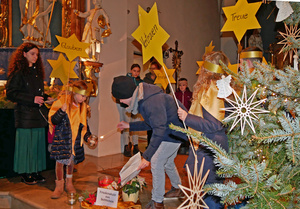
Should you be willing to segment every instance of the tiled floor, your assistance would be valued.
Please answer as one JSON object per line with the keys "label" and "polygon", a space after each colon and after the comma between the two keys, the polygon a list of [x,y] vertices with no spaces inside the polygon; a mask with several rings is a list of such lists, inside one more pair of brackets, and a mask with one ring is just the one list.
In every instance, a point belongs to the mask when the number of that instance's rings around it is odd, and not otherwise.
{"label": "tiled floor", "polygon": [[[12,207],[17,208],[50,208],[48,209],[56,208],[60,209],[69,208],[80,208],[79,203],[71,206],[66,203],[67,195],[65,192],[60,199],[54,200],[50,198],[51,194],[55,187],[54,183],[55,177],[54,169],[42,173],[47,179],[46,183],[34,185],[30,186],[20,182],[20,178],[16,177],[8,179],[0,179],[0,195],[8,192],[14,201]],[[96,191],[98,183],[97,184],[98,177],[103,176],[106,170],[122,166],[127,162],[129,158],[122,155],[124,154],[117,154],[108,156],[100,157],[86,156],[85,161],[76,166],[77,172],[74,173],[74,185],[78,193],[80,194],[85,191],[92,192]],[[176,159],[176,164],[184,185],[186,182],[186,175],[183,166],[188,155],[178,155]],[[152,185],[147,185],[149,186],[140,193],[140,201],[143,208],[151,200],[151,193]],[[165,201],[165,208],[168,209],[176,208],[182,203],[178,200],[171,200],[169,201]],[[167,179],[166,184],[166,191],[171,188],[170,182]],[[22,202],[26,202],[29,207],[22,205]],[[152,180],[146,178],[146,182]],[[143,171],[139,174],[143,176]]]}

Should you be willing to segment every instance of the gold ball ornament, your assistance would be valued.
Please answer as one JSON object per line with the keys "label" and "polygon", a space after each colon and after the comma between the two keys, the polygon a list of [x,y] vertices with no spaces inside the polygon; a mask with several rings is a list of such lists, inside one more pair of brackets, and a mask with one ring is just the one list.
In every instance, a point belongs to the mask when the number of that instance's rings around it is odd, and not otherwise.
{"label": "gold ball ornament", "polygon": [[98,137],[97,136],[92,134],[88,139],[86,145],[87,143],[87,146],[91,149],[95,149],[97,147],[98,141]]}

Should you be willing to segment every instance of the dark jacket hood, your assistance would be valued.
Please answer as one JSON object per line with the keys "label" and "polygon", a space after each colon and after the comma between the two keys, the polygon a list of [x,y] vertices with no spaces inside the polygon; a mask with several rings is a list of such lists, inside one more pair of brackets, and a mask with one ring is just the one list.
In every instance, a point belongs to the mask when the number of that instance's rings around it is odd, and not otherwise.
{"label": "dark jacket hood", "polygon": [[144,93],[143,100],[145,100],[154,95],[159,93],[163,93],[163,90],[159,87],[155,85],[151,84],[143,83],[143,91]]}

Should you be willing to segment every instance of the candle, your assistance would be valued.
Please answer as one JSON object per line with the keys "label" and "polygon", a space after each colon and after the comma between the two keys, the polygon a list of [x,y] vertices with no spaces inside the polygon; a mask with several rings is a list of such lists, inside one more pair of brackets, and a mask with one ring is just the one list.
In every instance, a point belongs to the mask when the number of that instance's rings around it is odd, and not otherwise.
{"label": "candle", "polygon": [[99,187],[106,187],[110,185],[114,180],[114,178],[110,176],[103,176],[98,178],[98,183]]}
{"label": "candle", "polygon": [[118,130],[119,129],[114,129],[101,136],[100,137],[101,140],[105,140],[103,139],[117,132]]}

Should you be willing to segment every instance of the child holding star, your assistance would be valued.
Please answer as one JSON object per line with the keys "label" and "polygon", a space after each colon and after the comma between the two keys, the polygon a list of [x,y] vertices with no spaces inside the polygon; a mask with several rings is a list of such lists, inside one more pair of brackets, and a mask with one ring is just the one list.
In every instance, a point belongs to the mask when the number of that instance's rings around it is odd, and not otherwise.
{"label": "child holding star", "polygon": [[83,140],[89,141],[91,135],[87,123],[87,105],[85,101],[88,95],[88,86],[83,80],[79,80],[71,84],[69,91],[63,91],[58,100],[53,103],[49,112],[49,118],[50,122],[49,131],[51,134],[54,130],[54,136],[50,154],[50,158],[56,160],[56,165],[55,169],[56,177],[55,181],[56,185],[55,189],[51,196],[52,199],[59,199],[64,190],[64,165],[66,165],[66,190],[70,193],[77,193],[72,182],[74,164],[78,164],[84,160],[84,155]]}
{"label": "child holding star", "polygon": [[[224,53],[220,51],[214,51],[204,55],[203,57],[204,63],[201,68],[197,82],[194,86],[193,97],[193,101],[189,113],[181,108],[178,109],[178,116],[188,127],[200,132],[206,137],[217,143],[228,152],[228,140],[225,132],[226,130],[221,121],[224,119],[225,111],[220,109],[225,107],[224,99],[217,98],[218,90],[216,85],[216,81],[221,79],[225,74],[218,62],[221,61],[226,65],[229,63],[228,59]],[[225,180],[216,175],[217,168],[214,163],[214,155],[209,149],[201,145],[195,144],[195,150],[198,162],[197,166],[199,171],[203,157],[205,160],[203,170],[203,174],[204,176],[209,169],[210,171],[205,184],[221,183]],[[220,198],[212,195],[207,195],[203,198],[205,202],[210,209],[219,208],[225,208],[220,202]],[[194,168],[195,158],[193,152],[190,147],[188,159],[186,160],[192,175],[194,172]]]}

